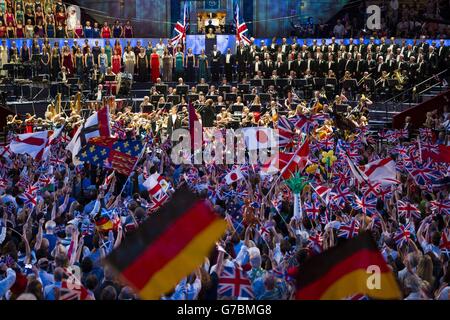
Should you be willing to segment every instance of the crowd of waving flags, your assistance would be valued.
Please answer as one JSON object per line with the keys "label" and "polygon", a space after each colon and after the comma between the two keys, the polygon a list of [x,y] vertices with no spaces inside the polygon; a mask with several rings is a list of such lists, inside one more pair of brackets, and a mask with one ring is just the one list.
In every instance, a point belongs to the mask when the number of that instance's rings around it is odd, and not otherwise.
{"label": "crowd of waving flags", "polygon": [[[107,260],[143,298],[157,298],[168,291],[179,281],[198,266],[225,230],[224,222],[204,203],[189,192],[205,188],[211,201],[251,198],[256,207],[267,195],[279,215],[283,209],[279,206],[283,197],[292,196],[284,183],[298,173],[308,178],[312,197],[301,202],[302,210],[314,225],[328,224],[337,213],[341,219],[332,226],[337,229],[338,237],[347,240],[360,239],[361,226],[353,213],[358,213],[378,219],[385,213],[379,209],[378,202],[395,198],[399,221],[393,238],[400,249],[415,235],[414,223],[421,218],[421,213],[413,200],[406,197],[398,198],[401,174],[425,192],[433,192],[448,184],[448,172],[449,154],[448,147],[434,144],[434,137],[427,132],[422,132],[417,139],[410,139],[402,129],[380,132],[378,138],[386,142],[386,152],[384,158],[374,153],[363,159],[364,150],[375,142],[366,128],[360,128],[344,137],[328,133],[312,135],[328,119],[325,114],[289,117],[280,116],[278,123],[278,145],[280,150],[265,163],[236,165],[231,168],[220,165],[210,164],[206,166],[208,173],[215,176],[217,183],[213,183],[193,165],[181,177],[190,190],[177,191],[173,196],[173,188],[162,172],[146,173],[143,185],[148,192],[150,201],[145,205],[150,213],[159,212],[137,228]],[[115,173],[129,176],[135,168],[147,144],[153,144],[153,138],[131,139],[120,135],[112,136],[109,110],[106,106],[87,118],[67,144],[66,149],[71,151],[74,164],[89,163],[110,170],[101,187],[108,188]],[[350,242],[346,248],[338,248],[335,253],[322,250],[322,233],[318,231],[309,236],[309,245],[316,254],[326,254],[333,258],[309,279],[305,276],[298,279],[298,298],[327,298],[358,293],[381,298],[394,298],[399,296],[387,267],[382,269],[388,290],[378,295],[365,291],[350,291],[362,288],[341,289],[349,282],[359,283],[363,266],[344,259],[346,254],[357,254],[369,261],[380,262],[376,247],[369,240]],[[63,126],[55,130],[16,135],[9,144],[2,149],[2,157],[11,162],[11,154],[28,154],[40,163],[38,181],[30,181],[28,172],[22,170],[18,184],[24,188],[20,197],[30,209],[36,206],[38,193],[54,185],[53,168],[65,165],[54,145],[67,143],[62,140]],[[219,282],[221,293],[251,298],[252,294],[243,271],[238,266],[225,268]],[[87,223],[83,232],[90,232],[94,226],[99,232],[116,231],[121,222],[117,217],[119,208],[101,207],[95,216],[93,223]],[[259,174],[266,191],[276,183],[281,186],[278,194],[262,194],[260,190],[249,190],[248,179],[250,173]],[[430,202],[433,215],[450,215],[450,200],[438,198]],[[255,128],[254,136],[246,140],[247,145],[260,144],[265,128]],[[228,218],[235,229],[242,228],[242,212],[235,215],[230,214]],[[449,234],[442,233],[441,250],[450,251]],[[0,169],[0,188],[6,188],[5,174],[6,167]],[[188,220],[192,222],[192,229],[187,234],[181,226]],[[269,227],[262,224],[259,228],[263,237]],[[234,292],[236,280],[242,284],[239,293]],[[340,278],[332,270],[341,270]],[[327,287],[319,283],[327,279]],[[168,242],[173,250],[166,250]],[[164,259],[154,259],[162,255]]]}

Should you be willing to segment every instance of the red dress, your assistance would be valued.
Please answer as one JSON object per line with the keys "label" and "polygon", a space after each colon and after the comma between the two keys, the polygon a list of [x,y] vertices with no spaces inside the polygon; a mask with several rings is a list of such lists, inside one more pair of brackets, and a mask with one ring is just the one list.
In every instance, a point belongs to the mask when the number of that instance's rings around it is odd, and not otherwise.
{"label": "red dress", "polygon": [[63,58],[63,66],[66,67],[68,73],[71,74],[73,73],[73,65],[72,54],[66,55],[64,53]]}
{"label": "red dress", "polygon": [[109,27],[103,27],[101,31],[101,37],[104,38],[110,38],[111,36],[111,31]]}
{"label": "red dress", "polygon": [[160,75],[159,62],[159,55],[156,53],[152,53],[151,56],[150,60],[151,66],[151,81],[155,84],[157,79]]}
{"label": "red dress", "polygon": [[7,34],[6,27],[4,26],[3,25],[0,29],[0,38],[5,38]]}
{"label": "red dress", "polygon": [[25,38],[24,34],[24,30],[23,27],[16,27],[16,37],[19,38]]}
{"label": "red dress", "polygon": [[120,55],[116,56],[116,55],[112,57],[112,69],[113,73],[117,74],[121,72],[121,57]]}

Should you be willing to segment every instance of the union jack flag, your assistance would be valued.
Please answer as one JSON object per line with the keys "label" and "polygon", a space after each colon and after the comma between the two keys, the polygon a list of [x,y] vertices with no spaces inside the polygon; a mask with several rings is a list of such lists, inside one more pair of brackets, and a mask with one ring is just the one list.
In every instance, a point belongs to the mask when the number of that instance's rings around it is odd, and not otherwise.
{"label": "union jack flag", "polygon": [[323,246],[323,238],[320,232],[317,232],[317,233],[310,235],[308,239],[308,246],[312,249],[318,252],[321,252],[323,249],[322,244]]}
{"label": "union jack flag", "polygon": [[425,140],[431,140],[433,137],[433,133],[431,129],[429,128],[419,128],[419,134],[421,138],[425,138]]}
{"label": "union jack flag", "polygon": [[161,191],[152,196],[151,199],[149,209],[150,212],[155,212],[166,203],[169,198],[169,197],[166,192]]}
{"label": "union jack flag", "polygon": [[291,121],[290,121],[286,118],[287,117],[283,115],[279,117],[278,124],[278,131],[279,139],[278,143],[280,147],[286,147],[292,144],[292,141],[294,137],[295,132],[295,128]]}
{"label": "union jack flag", "polygon": [[8,184],[8,180],[3,177],[1,177],[0,180],[0,189],[4,189],[3,190],[7,188]]}
{"label": "union jack flag", "polygon": [[345,188],[339,187],[333,190],[336,190],[332,192],[331,195],[331,199],[334,204],[338,205],[338,206],[342,204],[345,205],[346,202],[352,203],[351,202],[353,198],[353,195],[348,188]]}
{"label": "union jack flag", "polygon": [[254,296],[252,288],[251,283],[246,274],[239,266],[235,265],[236,266],[225,266],[219,278],[218,287],[218,294],[223,297],[235,297],[233,298],[242,297],[252,299]]}
{"label": "union jack flag", "polygon": [[442,199],[440,200],[435,200],[430,202],[431,206],[431,210],[436,214],[444,215],[443,214],[449,215],[450,213],[450,200]]}
{"label": "union jack flag", "polygon": [[398,216],[403,217],[403,215],[406,219],[410,219],[413,217],[420,219],[420,212],[417,207],[413,205],[409,202],[407,201],[403,201],[399,200],[397,203]]}
{"label": "union jack flag", "polygon": [[94,234],[95,230],[95,224],[90,222],[86,223],[83,223],[81,226],[81,232],[83,236],[92,235]]}
{"label": "union jack flag", "polygon": [[240,13],[239,10],[239,5],[236,3],[234,19],[235,24],[236,28],[236,39],[237,43],[242,41],[245,45],[251,45],[251,41],[249,40],[245,34],[248,30],[248,29],[245,22],[240,23],[239,20]]}
{"label": "union jack flag", "polygon": [[186,34],[189,26],[188,7],[188,1],[185,1],[184,5],[183,14],[183,21],[182,23],[178,21],[177,22],[175,26],[174,30],[176,34],[170,41],[172,45],[177,46],[181,41],[181,44],[184,44],[186,39]]}
{"label": "union jack flag", "polygon": [[399,229],[397,231],[394,235],[394,239],[397,245],[397,247],[401,247],[406,244],[408,243],[408,241],[411,237],[411,223],[409,222],[405,225],[400,225]]}
{"label": "union jack flag", "polygon": [[320,211],[320,202],[316,200],[312,200],[311,202],[305,202],[304,205],[304,210],[310,220],[315,220],[319,217]]}
{"label": "union jack flag", "polygon": [[342,223],[339,228],[338,237],[349,239],[354,237],[358,235],[360,226],[358,221],[357,220],[353,218],[350,222],[346,223]]}
{"label": "union jack flag", "polygon": [[54,183],[54,176],[50,177],[47,175],[41,175],[38,180],[38,183],[41,188],[45,188],[49,186],[50,184]]}
{"label": "union jack flag", "polygon": [[373,215],[378,213],[377,208],[376,210],[377,198],[375,197],[371,197],[369,198],[364,196],[360,198],[359,197],[355,195],[354,208],[360,210],[365,214],[369,216]]}
{"label": "union jack flag", "polygon": [[37,192],[39,189],[40,188],[36,185],[29,185],[24,192],[20,197],[23,199],[24,203],[24,205],[28,206],[29,208],[33,208],[37,203]]}
{"label": "union jack flag", "polygon": [[381,190],[381,183],[376,183],[375,181],[372,185],[371,181],[367,181],[363,186],[361,189],[363,191],[364,197],[377,197],[379,194]]}

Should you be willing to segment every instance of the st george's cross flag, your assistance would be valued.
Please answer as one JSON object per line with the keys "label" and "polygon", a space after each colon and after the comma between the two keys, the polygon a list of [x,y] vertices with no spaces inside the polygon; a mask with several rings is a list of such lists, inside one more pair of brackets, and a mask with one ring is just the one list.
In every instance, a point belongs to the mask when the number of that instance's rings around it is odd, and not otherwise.
{"label": "st george's cross flag", "polygon": [[388,157],[383,159],[377,160],[369,163],[364,166],[364,173],[370,181],[382,183],[380,184],[384,185],[390,185],[398,182],[396,179],[396,163],[392,158]]}
{"label": "st george's cross flag", "polygon": [[120,277],[126,282],[139,294],[140,298],[149,300],[158,299],[175,287],[177,283],[201,265],[209,254],[218,239],[222,236],[226,229],[227,223],[215,213],[207,201],[199,199],[187,188],[183,187],[177,190],[172,199],[162,207],[158,214],[150,215],[134,232],[130,233],[112,253],[106,257],[106,263],[119,273]]}
{"label": "st george's cross flag", "polygon": [[109,106],[105,106],[96,112],[94,112],[76,132],[74,136],[67,146],[66,149],[72,153],[72,159],[74,164],[78,165],[83,163],[77,158],[80,152],[83,148],[88,143],[89,139],[96,137],[110,137],[111,135],[110,123],[109,110]]}
{"label": "st george's cross flag", "polygon": [[[298,274],[296,283],[297,287],[296,298],[302,300],[334,300],[343,299],[354,294],[363,294],[369,297],[377,299],[401,299],[402,295],[394,275],[384,259],[370,233],[365,231],[358,236],[342,243],[320,254],[313,256],[306,260],[302,266],[302,270]],[[379,285],[369,286],[373,272],[368,272],[373,265],[377,267],[377,277]]]}
{"label": "st george's cross flag", "polygon": [[37,161],[41,160],[43,156],[46,145],[47,146],[49,134],[49,131],[37,131],[39,132],[21,134],[17,135],[11,142],[9,148],[13,153],[20,154],[27,154],[33,157]]}

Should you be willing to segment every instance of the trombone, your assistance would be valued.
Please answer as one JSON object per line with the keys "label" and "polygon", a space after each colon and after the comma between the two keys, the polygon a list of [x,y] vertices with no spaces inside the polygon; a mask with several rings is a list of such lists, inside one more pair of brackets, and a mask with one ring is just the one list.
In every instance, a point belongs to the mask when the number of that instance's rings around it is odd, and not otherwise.
{"label": "trombone", "polygon": [[383,75],[378,79],[376,80],[375,85],[376,86],[382,82],[380,81],[387,80],[389,77],[390,73],[385,74],[387,75]]}
{"label": "trombone", "polygon": [[357,86],[360,86],[364,81],[365,80],[371,77],[372,73],[371,73],[367,75],[362,77],[359,81],[358,80]]}

